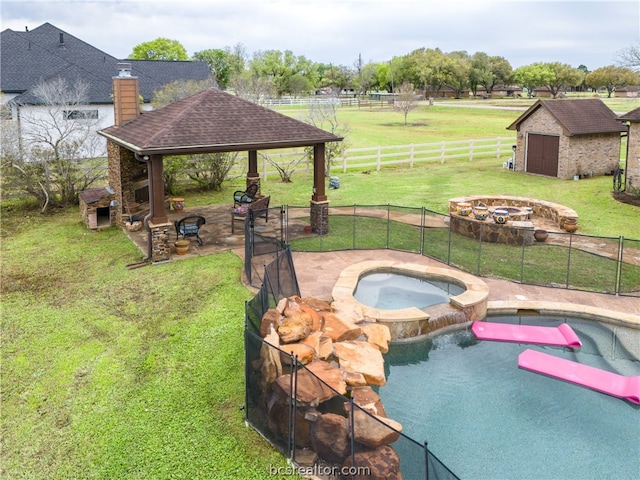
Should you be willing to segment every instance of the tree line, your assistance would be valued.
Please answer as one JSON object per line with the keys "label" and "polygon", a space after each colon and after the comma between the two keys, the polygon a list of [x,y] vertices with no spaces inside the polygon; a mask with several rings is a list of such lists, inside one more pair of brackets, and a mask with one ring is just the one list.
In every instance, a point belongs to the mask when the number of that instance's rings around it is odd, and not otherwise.
{"label": "tree line", "polygon": [[444,52],[437,48],[419,48],[405,55],[393,57],[389,62],[363,63],[361,56],[350,66],[318,63],[288,50],[260,50],[249,56],[243,44],[217,49],[208,49],[196,52],[189,58],[185,49],[178,41],[161,37],[135,46],[129,58],[157,60],[193,60],[206,62],[218,87],[222,89],[231,89],[244,97],[299,96],[311,93],[338,93],[346,90],[363,96],[372,91],[395,93],[400,85],[410,86],[425,97],[436,96],[443,88],[452,89],[457,99],[468,91],[475,96],[481,91],[489,97],[497,86],[519,86],[531,95],[536,88],[547,88],[554,98],[563,91],[574,90],[605,89],[610,97],[619,88],[640,83],[637,71],[640,67],[640,45],[628,47],[617,54],[618,59],[615,65],[604,66],[591,71],[584,64],[576,67],[559,62],[539,62],[513,69],[508,60],[500,56],[492,56],[482,52],[470,54],[465,51]]}

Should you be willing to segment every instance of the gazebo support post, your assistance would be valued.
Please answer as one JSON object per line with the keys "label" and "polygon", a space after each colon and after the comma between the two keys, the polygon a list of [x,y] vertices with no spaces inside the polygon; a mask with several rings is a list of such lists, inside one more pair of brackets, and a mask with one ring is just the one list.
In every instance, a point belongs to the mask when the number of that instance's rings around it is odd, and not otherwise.
{"label": "gazebo support post", "polygon": [[148,231],[149,241],[149,247],[148,258],[153,262],[157,262],[171,259],[171,246],[170,241],[172,233],[171,231],[172,225],[168,218],[165,207],[164,196],[163,163],[163,157],[160,155],[153,155],[150,157],[144,156],[143,159],[148,162],[149,196],[150,211],[148,215],[145,219],[145,225]]}
{"label": "gazebo support post", "polygon": [[318,234],[323,235],[329,233],[329,203],[325,191],[325,143],[320,143],[313,146],[314,166],[314,181],[313,192],[310,204],[310,221],[313,231]]}
{"label": "gazebo support post", "polygon": [[249,150],[248,153],[248,170],[246,178],[246,188],[254,184],[258,184],[257,194],[260,195],[261,194],[260,187],[260,177],[258,172],[257,151],[255,150]]}

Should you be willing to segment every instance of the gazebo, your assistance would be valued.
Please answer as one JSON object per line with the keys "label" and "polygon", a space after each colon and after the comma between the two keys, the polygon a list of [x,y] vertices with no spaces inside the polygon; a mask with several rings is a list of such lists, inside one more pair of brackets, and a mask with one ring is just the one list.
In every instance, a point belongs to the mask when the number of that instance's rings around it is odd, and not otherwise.
{"label": "gazebo", "polygon": [[163,176],[163,160],[165,156],[203,153],[248,151],[247,186],[254,183],[260,184],[257,157],[258,150],[304,147],[313,147],[314,166],[313,185],[310,206],[311,225],[314,231],[328,232],[328,203],[325,187],[325,145],[329,142],[343,141],[343,138],[219,90],[211,88],[154,111],[139,113],[138,78],[131,76],[126,64],[119,64],[120,74],[113,79],[115,125],[97,132],[106,138],[109,161],[109,183],[116,193],[116,200],[120,206],[118,223],[122,224],[129,205],[137,202],[137,191],[148,188],[149,212],[144,223],[149,233],[148,260],[157,261],[169,259],[171,255],[170,242],[172,225],[168,220],[166,209]]}

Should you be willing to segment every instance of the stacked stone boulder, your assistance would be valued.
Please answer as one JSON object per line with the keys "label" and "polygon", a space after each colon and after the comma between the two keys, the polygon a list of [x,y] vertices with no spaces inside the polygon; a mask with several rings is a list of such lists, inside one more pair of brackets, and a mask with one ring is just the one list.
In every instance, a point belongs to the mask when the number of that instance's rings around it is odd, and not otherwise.
{"label": "stacked stone boulder", "polygon": [[[287,439],[292,391],[295,398],[295,446],[301,452],[314,453],[303,457],[309,462],[321,461],[337,466],[351,467],[355,457],[355,466],[369,474],[361,478],[401,479],[399,457],[390,445],[399,438],[402,427],[399,423],[387,417],[382,402],[371,386],[382,386],[386,384],[383,355],[388,349],[391,337],[388,327],[365,320],[362,314],[315,298],[293,296],[280,301],[276,308],[269,309],[262,317],[260,333],[264,341],[259,358],[253,366],[259,380],[263,406],[269,428],[274,434],[283,439]],[[305,366],[294,373],[297,382],[292,385],[292,356]]]}

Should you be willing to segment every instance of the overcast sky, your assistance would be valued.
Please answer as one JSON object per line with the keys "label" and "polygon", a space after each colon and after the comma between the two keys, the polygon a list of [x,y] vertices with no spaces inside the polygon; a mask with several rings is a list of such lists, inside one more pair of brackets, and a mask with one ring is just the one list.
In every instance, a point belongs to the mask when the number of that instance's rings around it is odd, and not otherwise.
{"label": "overcast sky", "polygon": [[1,28],[23,31],[27,27],[32,29],[47,21],[76,37],[120,59],[126,58],[137,44],[161,37],[177,40],[185,47],[189,55],[202,50],[243,44],[248,55],[261,50],[291,50],[295,55],[307,57],[311,61],[352,67],[360,54],[364,63],[386,61],[419,48],[439,48],[445,52],[464,50],[471,54],[478,51],[505,57],[514,68],[532,63],[557,61],[575,66],[584,65],[590,70],[615,63],[616,52],[640,42],[640,0],[604,1],[437,0],[157,0],[149,1],[127,0],[56,0],[14,1],[0,0]]}

